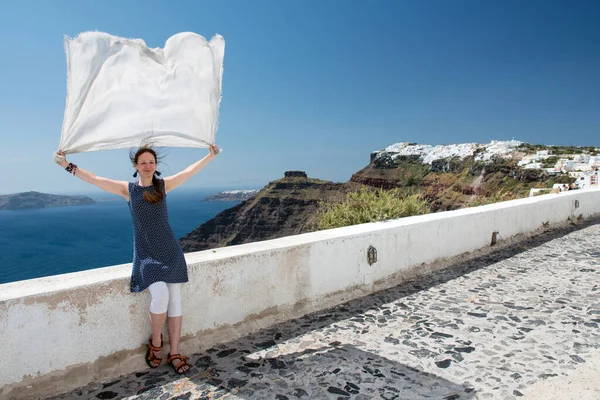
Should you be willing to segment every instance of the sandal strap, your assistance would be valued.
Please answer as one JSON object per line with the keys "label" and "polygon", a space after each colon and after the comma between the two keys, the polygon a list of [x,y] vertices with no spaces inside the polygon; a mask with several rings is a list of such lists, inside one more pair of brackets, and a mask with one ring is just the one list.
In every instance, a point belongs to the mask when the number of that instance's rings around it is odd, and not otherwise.
{"label": "sandal strap", "polygon": [[148,356],[147,359],[147,360],[152,362],[153,361],[162,361],[162,358],[155,355],[153,351],[150,351]]}
{"label": "sandal strap", "polygon": [[[183,373],[183,369],[187,366],[189,370],[189,365],[187,362],[187,357],[186,357],[179,354],[170,355],[169,353],[168,360],[168,361],[178,374],[179,374]],[[180,363],[176,365],[172,364],[174,360],[180,360]]]}
{"label": "sandal strap", "polygon": [[181,362],[178,366],[182,364],[183,363],[187,364],[187,357],[186,357],[179,354],[170,355],[169,353],[168,362],[171,363],[175,360],[180,360]]}
{"label": "sandal strap", "polygon": [[[169,363],[178,374],[182,374],[185,372],[184,370],[186,366],[189,371],[190,368],[188,363],[187,362],[187,357],[185,357],[179,354],[174,354],[167,359]],[[172,362],[176,360],[182,361],[180,363],[176,365]]]}
{"label": "sandal strap", "polygon": [[161,333],[161,344],[160,346],[156,346],[152,345],[152,336],[150,336],[148,343],[149,344],[147,344],[150,349],[154,351],[161,351],[163,348],[163,338]]}
{"label": "sandal strap", "polygon": [[156,351],[162,351],[163,347],[162,346],[158,347],[154,346],[150,343],[148,343],[148,346],[151,350]]}

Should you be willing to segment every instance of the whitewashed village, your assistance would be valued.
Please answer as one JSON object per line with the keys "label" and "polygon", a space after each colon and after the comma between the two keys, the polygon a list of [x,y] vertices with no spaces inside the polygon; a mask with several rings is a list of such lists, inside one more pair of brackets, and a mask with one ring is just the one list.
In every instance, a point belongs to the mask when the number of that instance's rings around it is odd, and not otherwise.
{"label": "whitewashed village", "polygon": [[[514,139],[507,141],[492,140],[489,144],[468,143],[447,145],[426,145],[404,142],[394,144],[381,151],[374,152],[374,157],[390,157],[393,161],[396,157],[418,155],[423,163],[431,164],[435,160],[457,157],[461,158],[473,156],[476,161],[488,161],[496,157],[518,160],[517,165],[524,169],[544,170],[549,176],[566,175],[575,179],[573,184],[555,184],[551,187],[530,189],[530,197],[537,194],[556,193],[570,190],[581,189],[598,188],[600,180],[600,148],[592,146],[582,147],[565,147],[549,145],[531,145]],[[527,148],[538,148],[533,154]],[[565,149],[572,149],[574,153],[565,153]]]}
{"label": "whitewashed village", "polygon": [[[574,185],[576,189],[582,189],[598,187],[599,183],[600,155],[598,155],[599,149],[596,148],[593,154],[583,152],[579,154],[563,155],[557,156],[553,154],[551,149],[537,151],[536,154],[526,156],[517,164],[526,169],[543,169],[550,175],[567,174],[571,177],[576,178]],[[564,184],[555,184],[552,189],[562,191],[574,188]],[[535,193],[536,189],[532,189],[532,194]]]}

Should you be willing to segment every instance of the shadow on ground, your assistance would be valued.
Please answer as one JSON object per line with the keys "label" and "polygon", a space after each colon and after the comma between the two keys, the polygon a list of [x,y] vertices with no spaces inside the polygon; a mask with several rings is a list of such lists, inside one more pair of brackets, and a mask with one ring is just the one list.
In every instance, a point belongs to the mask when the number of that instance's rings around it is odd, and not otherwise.
{"label": "shadow on ground", "polygon": [[331,345],[278,356],[273,358],[252,359],[251,351],[244,347],[248,343],[232,343],[233,346],[212,354],[205,354],[194,357],[195,365],[189,377],[189,382],[172,381],[169,375],[157,376],[146,380],[160,386],[141,388],[142,392],[133,399],[152,399],[167,398],[188,399],[193,398],[208,399],[229,398],[252,399],[325,399],[330,398],[377,399],[407,399],[426,398],[449,399],[470,399],[474,395],[473,388],[466,388],[442,378],[361,350],[351,345]]}

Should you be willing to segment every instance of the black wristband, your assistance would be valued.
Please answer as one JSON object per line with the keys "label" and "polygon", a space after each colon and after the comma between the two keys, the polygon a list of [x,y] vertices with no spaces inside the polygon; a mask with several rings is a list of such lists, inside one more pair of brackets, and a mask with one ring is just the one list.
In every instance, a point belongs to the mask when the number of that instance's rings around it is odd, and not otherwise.
{"label": "black wristband", "polygon": [[67,167],[64,169],[68,172],[74,175],[75,175],[77,169],[77,165],[72,163],[69,163]]}

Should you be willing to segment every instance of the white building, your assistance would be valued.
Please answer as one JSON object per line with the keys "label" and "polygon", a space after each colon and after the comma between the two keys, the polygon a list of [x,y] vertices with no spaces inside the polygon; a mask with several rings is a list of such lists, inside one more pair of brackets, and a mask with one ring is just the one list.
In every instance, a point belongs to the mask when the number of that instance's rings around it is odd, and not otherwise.
{"label": "white building", "polygon": [[560,159],[558,163],[557,162],[557,166],[560,166],[562,172],[571,172],[575,170],[575,167],[576,163],[574,160],[564,159]]}
{"label": "white building", "polygon": [[[539,151],[534,155],[527,155],[522,158],[517,164],[519,166],[525,166],[537,162],[541,160],[545,160],[551,157],[551,151],[549,150],[542,150],[544,151]],[[550,154],[544,154],[548,152],[550,152]],[[536,167],[528,167],[531,168],[538,168]]]}
{"label": "white building", "polygon": [[530,163],[523,166],[524,169],[542,169],[543,167],[544,166],[540,163]]}
{"label": "white building", "polygon": [[600,180],[600,174],[599,170],[588,172],[582,172],[580,176],[577,179],[575,183],[580,189],[584,189],[594,187],[598,187]]}
{"label": "white building", "polygon": [[591,167],[596,168],[600,167],[600,156],[591,156],[588,163]]}
{"label": "white building", "polygon": [[589,172],[593,170],[592,166],[587,163],[577,163],[574,168],[575,171]]}
{"label": "white building", "polygon": [[591,156],[588,154],[578,154],[577,156],[576,154],[573,158],[574,161],[580,163],[588,163],[590,159]]}

